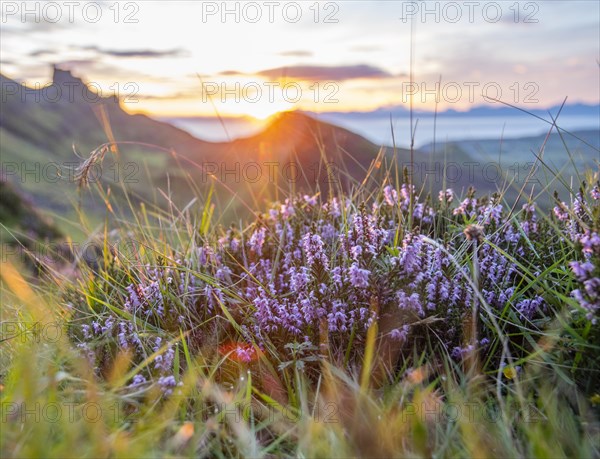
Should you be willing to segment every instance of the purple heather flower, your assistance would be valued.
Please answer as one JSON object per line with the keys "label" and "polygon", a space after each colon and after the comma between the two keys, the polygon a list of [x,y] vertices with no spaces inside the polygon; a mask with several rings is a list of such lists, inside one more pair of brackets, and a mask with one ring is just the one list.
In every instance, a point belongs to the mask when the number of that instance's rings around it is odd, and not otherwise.
{"label": "purple heather flower", "polygon": [[327,315],[328,327],[330,332],[338,332],[336,331],[346,332],[351,326],[351,322],[352,322],[347,313],[348,305],[340,300],[333,300],[331,308],[331,312]]}
{"label": "purple heather flower", "polygon": [[536,313],[543,303],[543,299],[539,296],[533,299],[524,299],[517,303],[515,307],[520,314],[527,319],[532,319],[535,313]]}
{"label": "purple heather flower", "polygon": [[390,333],[391,338],[398,341],[403,342],[405,342],[407,338],[408,334],[410,330],[410,326],[408,325],[403,325],[402,327],[398,329],[398,328],[392,330]]}
{"label": "purple heather flower", "polygon": [[337,266],[331,270],[331,278],[334,285],[334,286],[338,287],[338,288],[342,286],[342,268],[338,266]]}
{"label": "purple heather flower", "polygon": [[535,213],[535,205],[530,203],[524,203],[522,207],[523,211],[524,211],[527,213],[531,214]]}
{"label": "purple heather flower", "polygon": [[133,305],[133,310],[134,312],[140,308],[141,306],[141,302],[137,290],[133,284],[131,284],[126,287],[126,289],[129,295],[129,303],[132,307]]}
{"label": "purple heather flower", "polygon": [[472,198],[465,198],[458,207],[453,210],[453,215],[465,215],[471,218],[474,214],[474,210],[477,204],[476,199]]}
{"label": "purple heather flower", "polygon": [[582,263],[577,261],[573,261],[569,263],[569,264],[576,277],[581,281],[583,281],[588,278],[588,275],[592,273],[594,269],[594,265],[589,261]]}
{"label": "purple heather flower", "polygon": [[440,191],[438,197],[439,201],[442,202],[451,203],[453,200],[453,190],[449,188],[448,189]]}
{"label": "purple heather flower", "polygon": [[289,198],[287,199],[286,199],[284,204],[281,207],[281,213],[283,217],[287,219],[291,217],[295,214],[295,210],[292,202]]}
{"label": "purple heather flower", "polygon": [[386,185],[383,190],[385,203],[389,206],[394,206],[397,204],[398,200],[398,194],[396,190],[392,187],[390,185]]}
{"label": "purple heather flower", "polygon": [[362,246],[358,245],[351,247],[350,252],[351,255],[354,260],[358,260],[358,259],[361,255],[363,251]]}
{"label": "purple heather flower", "polygon": [[455,359],[460,360],[462,359],[472,352],[474,348],[472,344],[470,344],[463,347],[454,347],[451,353],[451,356]]}
{"label": "purple heather flower", "polygon": [[290,277],[290,289],[295,292],[298,293],[305,289],[310,280],[310,273],[308,268],[304,267],[297,269],[293,267],[289,269]]}
{"label": "purple heather flower", "polygon": [[594,253],[600,254],[600,239],[599,235],[595,232],[591,233],[588,230],[579,240],[583,247],[583,252],[591,254]]}
{"label": "purple heather flower", "polygon": [[321,234],[324,240],[331,240],[336,239],[338,235],[336,230],[334,226],[331,223],[327,223],[322,227]]}
{"label": "purple heather flower", "polygon": [[400,193],[401,199],[404,203],[408,203],[415,192],[415,186],[413,185],[403,184],[401,187]]}
{"label": "purple heather flower", "polygon": [[84,339],[88,340],[92,338],[92,335],[90,330],[90,326],[86,324],[85,324],[81,326],[81,327]]}
{"label": "purple heather flower", "polygon": [[359,268],[356,262],[350,266],[349,271],[349,282],[355,287],[360,288],[364,288],[368,286],[369,276],[372,273],[368,270]]}
{"label": "purple heather flower", "polygon": [[230,268],[226,266],[225,266],[218,268],[215,274],[215,277],[220,281],[224,282],[231,278],[230,275],[231,277],[232,272]]}
{"label": "purple heather flower", "polygon": [[[163,353],[156,356],[154,360],[154,368],[158,370],[163,374],[170,372],[172,368],[175,355],[175,353],[171,345],[168,345],[167,349]],[[159,342],[155,351],[157,351],[160,346],[160,342]]]}
{"label": "purple heather flower", "polygon": [[341,212],[340,205],[338,199],[335,197],[323,205],[323,209],[327,211],[328,214],[334,218],[337,218],[341,216]]}
{"label": "purple heather flower", "polygon": [[582,309],[586,310],[586,318],[596,325],[598,319],[595,316],[598,310],[600,310],[600,292],[595,292],[595,297],[590,299],[586,298],[581,290],[577,289],[571,292],[571,296],[573,296],[577,301]]}
{"label": "purple heather flower", "polygon": [[252,235],[249,241],[249,245],[252,251],[258,255],[262,255],[262,250],[265,242],[266,230],[265,226],[260,228],[255,230]]}
{"label": "purple heather flower", "polygon": [[171,375],[167,376],[163,376],[158,379],[158,384],[162,391],[165,396],[170,396],[173,392],[173,388],[177,387],[177,383],[175,377]]}
{"label": "purple heather flower", "polygon": [[144,376],[140,374],[136,374],[133,378],[131,384],[129,384],[129,387],[132,387],[137,386],[143,384],[147,382],[147,380]]}
{"label": "purple heather flower", "polygon": [[304,195],[303,198],[306,203],[310,206],[316,206],[317,204],[317,195],[312,196],[306,195]]}
{"label": "purple heather flower", "polygon": [[600,278],[592,278],[584,281],[584,288],[588,296],[593,299],[600,300]]}
{"label": "purple heather flower", "polygon": [[595,185],[590,192],[591,197],[595,200],[600,200],[600,187],[597,185]]}
{"label": "purple heather flower", "polygon": [[555,215],[559,221],[567,221],[569,218],[569,214],[567,210],[567,206],[566,203],[562,202],[561,204],[554,207],[553,211]]}
{"label": "purple heather flower", "polygon": [[318,262],[324,269],[328,269],[329,264],[324,248],[324,243],[320,236],[316,234],[307,233],[302,239],[302,245],[307,259],[307,263],[310,269]]}
{"label": "purple heather flower", "polygon": [[241,347],[243,346],[238,346],[235,350],[235,356],[238,361],[245,362],[252,362],[255,358],[256,352],[254,348],[249,346]]}
{"label": "purple heather flower", "polygon": [[415,312],[420,316],[424,316],[424,310],[420,298],[419,294],[415,292],[408,296],[404,291],[401,290],[397,292],[397,298],[399,302],[399,309],[411,310]]}

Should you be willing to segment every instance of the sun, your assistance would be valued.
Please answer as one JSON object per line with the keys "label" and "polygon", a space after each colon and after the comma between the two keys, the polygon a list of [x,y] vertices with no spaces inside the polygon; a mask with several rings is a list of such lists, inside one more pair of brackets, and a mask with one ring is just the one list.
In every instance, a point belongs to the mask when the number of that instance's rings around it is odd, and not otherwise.
{"label": "sun", "polygon": [[244,114],[260,121],[265,120],[282,111],[288,111],[292,109],[294,104],[284,101],[275,101],[267,102],[247,103],[242,110]]}
{"label": "sun", "polygon": [[282,102],[273,102],[269,103],[265,102],[258,103],[230,103],[228,102],[218,107],[220,113],[230,116],[251,118],[257,121],[264,121],[276,114],[280,112],[293,110],[294,104]]}
{"label": "sun", "polygon": [[266,120],[274,115],[280,111],[278,110],[273,110],[265,108],[261,108],[261,109],[252,110],[247,112],[246,115],[260,121],[262,121]]}

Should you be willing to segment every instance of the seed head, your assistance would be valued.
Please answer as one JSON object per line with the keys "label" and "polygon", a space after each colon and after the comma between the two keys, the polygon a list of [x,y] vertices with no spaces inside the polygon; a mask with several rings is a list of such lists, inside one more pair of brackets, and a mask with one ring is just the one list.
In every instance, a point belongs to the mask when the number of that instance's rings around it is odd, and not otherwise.
{"label": "seed head", "polygon": [[469,240],[476,240],[480,242],[483,240],[484,234],[484,229],[482,226],[474,224],[470,224],[463,231],[468,241]]}

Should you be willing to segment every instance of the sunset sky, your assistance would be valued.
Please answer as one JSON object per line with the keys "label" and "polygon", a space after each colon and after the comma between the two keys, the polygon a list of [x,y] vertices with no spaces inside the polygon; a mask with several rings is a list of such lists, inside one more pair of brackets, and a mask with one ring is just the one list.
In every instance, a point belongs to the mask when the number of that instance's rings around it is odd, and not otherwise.
{"label": "sunset sky", "polygon": [[[24,17],[21,2],[2,2],[1,46],[1,73],[30,85],[49,83],[53,62],[98,85],[106,95],[118,88],[127,110],[160,116],[214,116],[216,111],[223,116],[246,115],[263,118],[279,110],[298,108],[317,111],[364,111],[407,104],[411,90],[416,108],[435,109],[435,81],[442,80],[439,108],[463,110],[486,103],[481,96],[484,86],[488,95],[523,107],[544,108],[561,103],[567,96],[569,102],[599,103],[600,10],[598,2],[428,2],[424,5],[411,2],[202,2],[106,2],[87,6],[84,1],[70,7],[58,1],[51,8],[31,1],[29,14]],[[414,49],[414,87],[409,86],[411,42]]]}

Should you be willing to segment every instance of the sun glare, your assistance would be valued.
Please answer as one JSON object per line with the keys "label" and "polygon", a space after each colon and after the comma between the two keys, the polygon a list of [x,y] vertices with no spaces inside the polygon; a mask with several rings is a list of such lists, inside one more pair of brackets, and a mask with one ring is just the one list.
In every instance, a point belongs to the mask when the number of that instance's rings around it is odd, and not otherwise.
{"label": "sun glare", "polygon": [[294,104],[283,101],[275,101],[273,102],[263,102],[252,104],[253,103],[246,104],[242,107],[240,107],[240,112],[257,120],[265,120],[280,112],[293,109]]}

